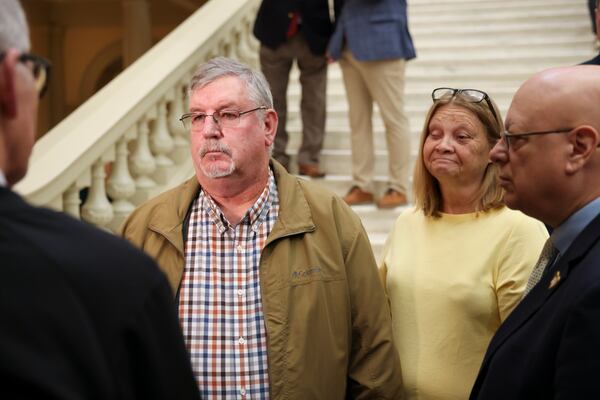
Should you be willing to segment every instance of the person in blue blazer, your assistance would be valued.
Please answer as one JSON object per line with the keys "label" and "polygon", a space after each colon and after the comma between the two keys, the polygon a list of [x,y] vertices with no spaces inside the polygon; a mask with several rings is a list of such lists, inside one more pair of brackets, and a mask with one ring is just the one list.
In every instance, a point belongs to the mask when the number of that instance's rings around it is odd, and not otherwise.
{"label": "person in blue blazer", "polygon": [[374,202],[374,167],[375,163],[372,122],[373,102],[377,103],[384,121],[389,163],[389,179],[386,192],[376,203],[380,208],[390,208],[405,204],[410,170],[410,136],[408,119],[403,109],[405,62],[416,56],[407,21],[407,5],[405,0],[344,0],[336,22],[336,27],[329,44],[328,50],[331,60],[339,60],[343,74],[349,108],[349,117],[351,132],[353,185],[344,199],[350,205],[370,203]]}
{"label": "person in blue blazer", "polygon": [[600,271],[600,131],[600,114],[596,111],[600,100],[600,67],[585,65],[550,69],[538,73],[524,83],[515,95],[506,118],[506,132],[490,153],[491,160],[500,166],[500,179],[505,190],[505,203],[511,208],[518,209],[554,228],[549,240],[557,253],[537,275],[535,267],[528,285],[532,289],[498,329],[489,346],[470,396],[470,400],[597,399],[600,392]]}

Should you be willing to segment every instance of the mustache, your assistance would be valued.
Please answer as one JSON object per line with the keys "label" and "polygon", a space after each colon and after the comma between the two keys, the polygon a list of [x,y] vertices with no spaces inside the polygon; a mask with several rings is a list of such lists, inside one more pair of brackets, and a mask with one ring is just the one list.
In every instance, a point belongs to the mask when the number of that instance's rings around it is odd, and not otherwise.
{"label": "mustache", "polygon": [[198,153],[199,153],[200,157],[204,157],[207,153],[212,152],[220,152],[230,156],[232,155],[231,149],[225,144],[215,140],[210,140],[203,145],[200,149]]}

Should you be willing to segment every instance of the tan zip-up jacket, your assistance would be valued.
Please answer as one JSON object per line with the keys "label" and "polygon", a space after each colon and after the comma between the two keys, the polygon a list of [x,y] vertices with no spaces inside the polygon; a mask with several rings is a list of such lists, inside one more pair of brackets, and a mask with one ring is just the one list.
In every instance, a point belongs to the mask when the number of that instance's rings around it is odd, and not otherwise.
{"label": "tan zip-up jacket", "polygon": [[[400,399],[402,391],[400,366],[397,353],[393,345],[390,315],[368,238],[357,215],[340,199],[316,184],[291,176],[277,162],[272,162],[280,203],[279,216],[261,254],[260,279],[262,302],[267,334],[270,395],[271,399]],[[134,211],[122,227],[122,235],[153,257],[165,272],[175,292],[179,286],[185,265],[182,227],[189,208],[200,190],[195,176],[183,184],[147,202]]]}

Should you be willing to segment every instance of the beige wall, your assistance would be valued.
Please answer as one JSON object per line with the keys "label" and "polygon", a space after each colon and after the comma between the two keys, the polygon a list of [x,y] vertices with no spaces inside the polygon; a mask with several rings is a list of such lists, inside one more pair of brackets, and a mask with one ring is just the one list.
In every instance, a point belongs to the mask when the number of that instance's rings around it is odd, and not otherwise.
{"label": "beige wall", "polygon": [[[146,30],[152,37],[142,42],[154,44],[166,35],[207,0],[21,0],[28,16],[32,46],[32,51],[50,59],[53,65],[51,84],[49,92],[40,104],[40,116],[38,126],[38,137],[44,134],[63,118],[80,105],[108,78],[118,74],[123,63],[124,42],[123,9],[126,3],[138,2],[148,10],[151,27]],[[126,29],[131,34],[136,34],[137,29]]]}

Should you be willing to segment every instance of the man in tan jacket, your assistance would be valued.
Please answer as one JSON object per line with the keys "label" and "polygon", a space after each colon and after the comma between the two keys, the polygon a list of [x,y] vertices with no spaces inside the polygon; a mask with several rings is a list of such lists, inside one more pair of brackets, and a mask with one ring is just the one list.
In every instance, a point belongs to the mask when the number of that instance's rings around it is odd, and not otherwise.
{"label": "man in tan jacket", "polygon": [[177,297],[180,320],[198,384],[204,399],[250,398],[255,399],[396,399],[401,397],[400,365],[392,341],[390,314],[385,299],[368,239],[359,219],[342,200],[315,184],[294,177],[269,157],[278,122],[271,95],[263,75],[233,60],[217,57],[201,67],[191,81],[189,112],[180,118],[191,133],[191,150],[196,176],[178,187],[161,195],[138,208],[123,225],[123,235],[155,258],[167,275]]}

